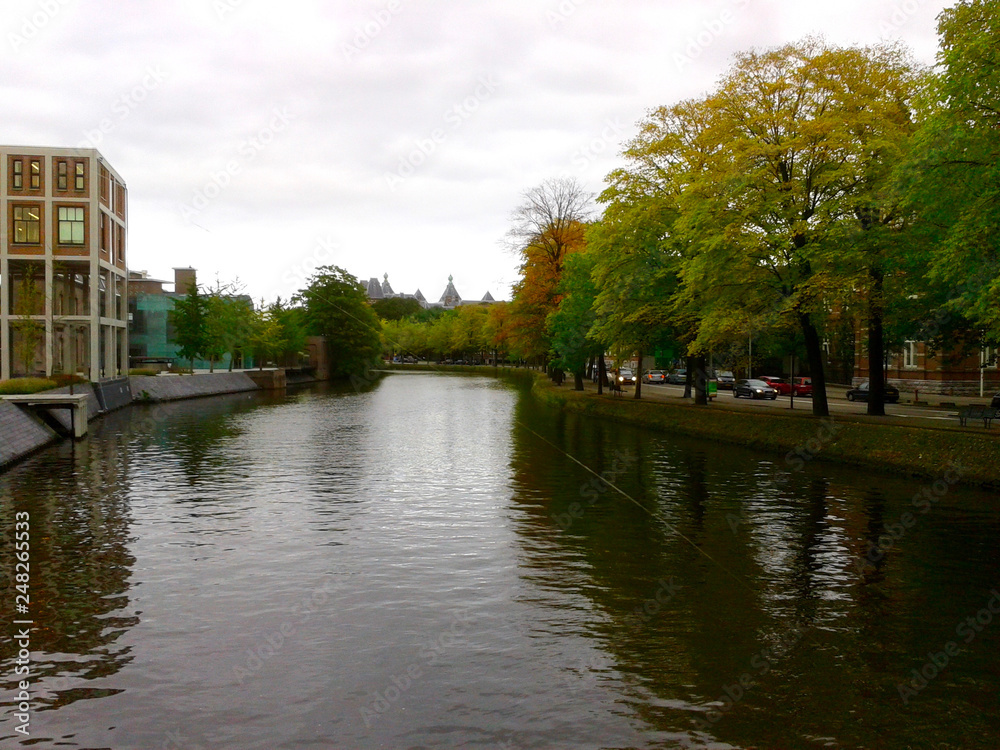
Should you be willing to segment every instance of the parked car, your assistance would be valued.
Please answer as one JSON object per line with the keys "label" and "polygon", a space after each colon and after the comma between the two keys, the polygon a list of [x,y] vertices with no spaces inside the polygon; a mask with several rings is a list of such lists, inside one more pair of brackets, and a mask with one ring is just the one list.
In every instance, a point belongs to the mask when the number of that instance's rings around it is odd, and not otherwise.
{"label": "parked car", "polygon": [[810,377],[795,377],[792,386],[795,395],[812,397],[812,386]]}
{"label": "parked car", "polygon": [[[855,388],[848,390],[846,396],[849,401],[863,401],[867,402],[869,397],[869,382],[865,381]],[[898,389],[886,383],[885,388],[885,402],[890,403],[898,403],[900,396]]]}
{"label": "parked car", "polygon": [[618,376],[618,380],[620,384],[625,385],[634,384],[635,380],[634,376],[631,370],[626,368],[622,368],[619,372]]}
{"label": "parked car", "polygon": [[991,408],[996,408],[1000,409],[1000,393],[998,393],[993,396],[991,403]]}
{"label": "parked car", "polygon": [[759,380],[763,381],[769,385],[781,395],[789,395],[792,389],[791,385],[784,380],[783,378],[775,376],[760,376]]}
{"label": "parked car", "polygon": [[753,379],[741,379],[734,384],[733,392],[734,398],[745,396],[755,399],[759,398],[761,399],[768,398],[775,401],[779,392],[763,380]]}
{"label": "parked car", "polygon": [[686,382],[686,369],[678,369],[672,373],[667,377],[667,381],[669,384],[684,385]]}
{"label": "parked car", "polygon": [[721,371],[716,375],[717,388],[720,390],[732,390],[734,386],[735,382],[734,374],[730,371]]}
{"label": "parked car", "polygon": [[643,375],[643,383],[654,384],[662,384],[666,381],[666,377],[662,371],[658,370],[651,370]]}

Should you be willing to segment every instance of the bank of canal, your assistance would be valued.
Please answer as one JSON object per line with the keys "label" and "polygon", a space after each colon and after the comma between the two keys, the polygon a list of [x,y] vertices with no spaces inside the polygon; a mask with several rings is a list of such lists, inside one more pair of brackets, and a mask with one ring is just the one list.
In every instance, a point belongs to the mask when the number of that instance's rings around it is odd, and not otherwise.
{"label": "bank of canal", "polygon": [[[250,393],[129,408],[94,423],[87,439],[47,447],[0,476],[0,560],[13,560],[15,518],[31,518],[31,743],[16,733],[16,643],[8,627],[0,634],[0,746],[134,749],[162,747],[297,750],[304,747],[507,748],[991,747],[1000,730],[996,660],[1000,628],[989,608],[1000,579],[1000,517],[989,494],[955,482],[925,507],[914,502],[934,483],[815,461],[792,467],[778,454],[673,435],[547,407],[525,390],[495,378],[393,373],[363,390],[317,387],[286,395]],[[13,602],[13,569],[4,569],[0,596]]]}

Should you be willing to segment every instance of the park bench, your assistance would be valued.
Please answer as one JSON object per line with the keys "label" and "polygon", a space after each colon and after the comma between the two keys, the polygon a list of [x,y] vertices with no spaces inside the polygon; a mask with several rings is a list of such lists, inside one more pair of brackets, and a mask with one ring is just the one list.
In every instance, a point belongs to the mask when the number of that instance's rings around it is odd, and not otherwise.
{"label": "park bench", "polygon": [[997,419],[1000,415],[1000,410],[988,407],[974,406],[969,406],[960,410],[958,414],[961,426],[966,426],[968,420],[982,419],[984,424],[984,428],[989,429],[992,420]]}

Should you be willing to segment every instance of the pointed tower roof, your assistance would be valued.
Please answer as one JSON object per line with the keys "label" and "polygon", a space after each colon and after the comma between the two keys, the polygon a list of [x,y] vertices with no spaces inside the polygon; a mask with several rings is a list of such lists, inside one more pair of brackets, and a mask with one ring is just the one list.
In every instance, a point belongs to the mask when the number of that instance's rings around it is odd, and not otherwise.
{"label": "pointed tower roof", "polygon": [[384,297],[381,286],[377,278],[371,277],[367,284],[367,296],[371,299],[383,299]]}
{"label": "pointed tower roof", "polygon": [[485,295],[483,297],[481,301],[484,302],[495,302],[495,299],[494,299],[489,291],[487,291]]}
{"label": "pointed tower roof", "polygon": [[392,289],[388,281],[388,275],[389,274],[385,273],[383,279],[384,279],[382,283],[381,288],[383,295],[387,297],[396,296]]}
{"label": "pointed tower roof", "polygon": [[417,300],[422,302],[426,301],[426,299],[418,287],[413,296]]}
{"label": "pointed tower roof", "polygon": [[462,300],[453,283],[453,276],[449,275],[448,280],[448,284],[439,301],[440,304],[446,307],[453,307],[461,304]]}

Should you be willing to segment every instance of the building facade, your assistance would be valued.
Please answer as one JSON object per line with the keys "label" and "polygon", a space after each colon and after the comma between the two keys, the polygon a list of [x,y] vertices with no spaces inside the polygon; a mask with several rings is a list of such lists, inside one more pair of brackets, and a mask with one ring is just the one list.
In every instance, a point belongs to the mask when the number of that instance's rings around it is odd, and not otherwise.
{"label": "building facade", "polygon": [[2,146],[0,150],[0,167],[5,171],[0,183],[0,380],[22,375],[78,374],[92,380],[127,374],[127,189],[121,177],[96,149],[80,149]]}
{"label": "building facade", "polygon": [[[901,352],[889,352],[884,367],[888,383],[895,386],[901,391],[950,395],[975,396],[987,396],[1000,391],[1000,370],[998,366],[998,352],[996,347],[987,347],[977,352],[967,353],[957,346],[949,350],[936,350],[923,341],[906,341]],[[868,380],[870,363],[863,339],[859,333],[856,344],[854,384]]]}
{"label": "building facade", "polygon": [[[152,278],[144,271],[129,271],[129,294],[127,302],[129,315],[129,357],[131,367],[165,369],[169,366],[189,366],[190,360],[180,358],[170,314],[174,308],[176,300],[187,295],[193,287],[197,287],[197,270],[190,267],[174,268],[174,281]],[[212,363],[202,359],[194,359],[194,369],[228,369],[234,354],[227,351],[219,361]],[[232,366],[239,369],[255,367],[254,358],[248,353],[238,352]],[[239,300],[249,308],[253,308],[253,300],[245,295],[236,295],[233,299]],[[165,290],[164,284],[173,285],[172,291]]]}

